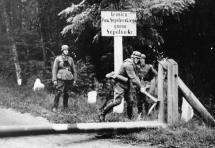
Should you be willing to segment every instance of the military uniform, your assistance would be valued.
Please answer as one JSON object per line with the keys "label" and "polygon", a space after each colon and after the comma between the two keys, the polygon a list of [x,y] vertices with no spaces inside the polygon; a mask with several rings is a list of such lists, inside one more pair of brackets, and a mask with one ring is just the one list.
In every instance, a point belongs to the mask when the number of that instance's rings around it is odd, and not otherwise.
{"label": "military uniform", "polygon": [[73,59],[71,58],[73,57],[67,56],[62,54],[56,57],[53,65],[52,74],[52,82],[57,81],[56,90],[57,91],[55,96],[53,108],[57,108],[59,103],[59,99],[61,95],[62,93],[63,95],[63,103],[64,107],[68,107],[68,96],[69,98],[68,92],[73,84],[73,82],[77,80],[77,75]]}
{"label": "military uniform", "polygon": [[[114,88],[114,99],[112,99],[110,103],[105,106],[100,116],[101,117],[105,118],[105,115],[114,107],[120,104],[122,100],[123,96],[124,97],[126,102],[127,102],[127,114],[130,119],[132,118],[133,108],[133,97],[131,92],[133,85],[134,84],[141,88],[141,84],[139,79],[137,76],[137,68],[132,59],[126,59],[121,66],[118,74],[128,78],[128,82],[123,82],[119,80],[116,79],[115,85]],[[102,122],[102,120],[104,121],[106,119],[100,119]]]}
{"label": "military uniform", "polygon": [[[151,85],[151,83],[151,79],[154,83],[152,83],[153,84],[155,84],[155,78],[154,80],[153,78],[157,76],[157,72],[156,71],[153,67],[153,66],[149,64],[146,64],[143,66],[140,65],[138,68],[138,75],[141,81],[141,83],[145,88],[147,85]],[[142,113],[143,109],[143,105],[144,103],[144,107],[146,113],[149,109],[149,105],[147,101],[146,96],[139,91],[137,89],[137,102],[138,114]],[[150,87],[151,88],[147,90],[147,92],[148,90],[150,94],[152,90],[153,92],[154,90],[150,89],[153,88],[154,87]]]}

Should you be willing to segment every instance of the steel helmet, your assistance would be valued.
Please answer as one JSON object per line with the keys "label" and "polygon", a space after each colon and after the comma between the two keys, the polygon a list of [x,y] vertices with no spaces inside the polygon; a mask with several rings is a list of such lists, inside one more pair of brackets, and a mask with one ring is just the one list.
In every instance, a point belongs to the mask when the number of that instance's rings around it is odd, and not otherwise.
{"label": "steel helmet", "polygon": [[140,60],[141,56],[141,53],[138,51],[134,51],[131,56],[131,58],[139,58]]}
{"label": "steel helmet", "polygon": [[141,54],[141,58],[145,59],[146,58],[145,54]]}
{"label": "steel helmet", "polygon": [[61,51],[66,50],[70,49],[69,48],[69,46],[67,45],[62,45],[61,47]]}

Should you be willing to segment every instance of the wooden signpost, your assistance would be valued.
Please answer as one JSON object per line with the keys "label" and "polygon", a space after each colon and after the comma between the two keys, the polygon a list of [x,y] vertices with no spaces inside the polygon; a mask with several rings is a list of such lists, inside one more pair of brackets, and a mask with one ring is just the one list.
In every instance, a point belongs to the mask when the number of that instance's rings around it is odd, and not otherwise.
{"label": "wooden signpost", "polygon": [[113,36],[114,38],[114,70],[116,73],[119,69],[123,61],[123,41],[122,37],[125,36],[136,36],[137,32],[136,25],[136,20],[137,20],[136,16],[136,12],[122,11],[101,11],[101,28],[102,36],[109,37]]}

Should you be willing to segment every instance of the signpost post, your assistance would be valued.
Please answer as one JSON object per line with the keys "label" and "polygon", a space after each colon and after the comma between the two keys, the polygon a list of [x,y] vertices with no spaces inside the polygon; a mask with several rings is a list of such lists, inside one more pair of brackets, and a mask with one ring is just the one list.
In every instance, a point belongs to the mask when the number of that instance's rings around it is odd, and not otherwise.
{"label": "signpost post", "polygon": [[102,36],[107,36],[105,37],[112,36],[114,37],[114,70],[116,73],[119,69],[123,61],[123,42],[122,37],[125,36],[136,36],[137,32],[136,25],[136,12],[122,11],[101,11],[101,26]]}

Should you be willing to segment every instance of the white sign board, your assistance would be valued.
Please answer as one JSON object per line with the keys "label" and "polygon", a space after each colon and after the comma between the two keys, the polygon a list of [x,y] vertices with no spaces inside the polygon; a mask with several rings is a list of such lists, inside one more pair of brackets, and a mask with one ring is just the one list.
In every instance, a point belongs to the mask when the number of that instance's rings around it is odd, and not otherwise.
{"label": "white sign board", "polygon": [[136,36],[137,32],[136,25],[136,20],[137,22],[136,16],[136,12],[118,11],[101,11],[101,24],[102,36]]}

